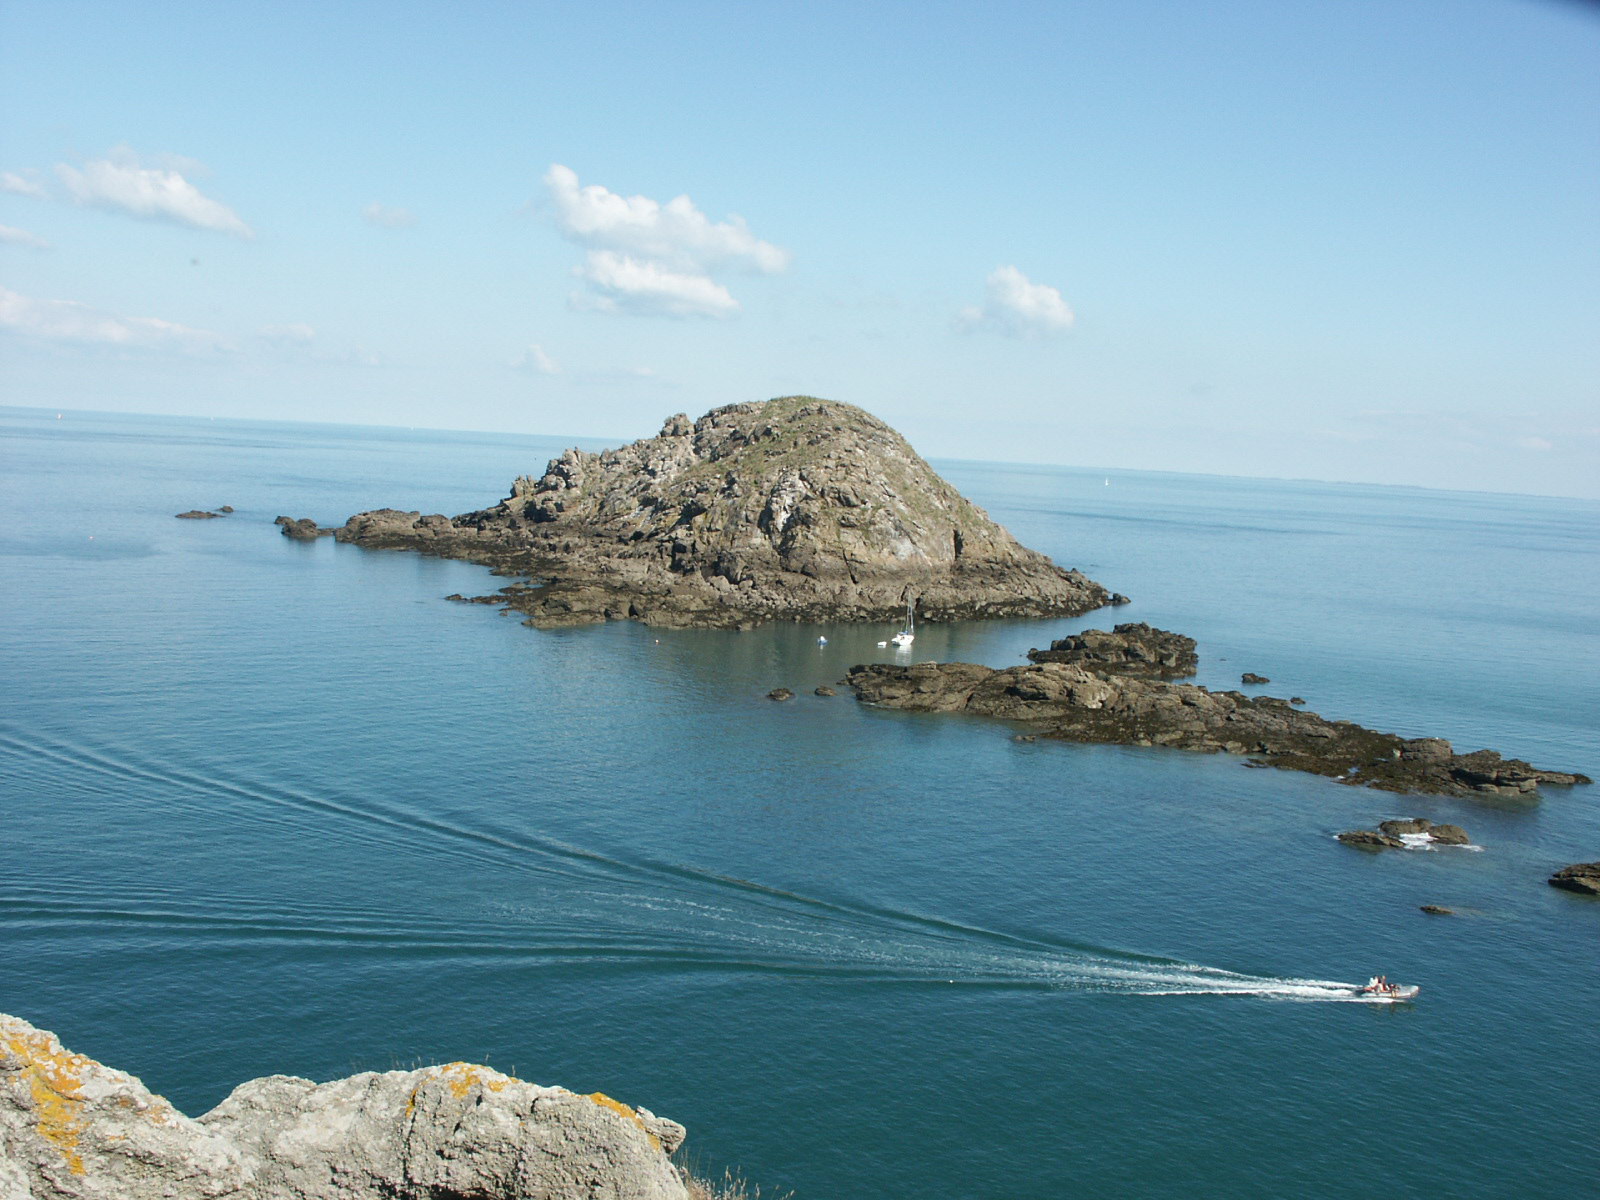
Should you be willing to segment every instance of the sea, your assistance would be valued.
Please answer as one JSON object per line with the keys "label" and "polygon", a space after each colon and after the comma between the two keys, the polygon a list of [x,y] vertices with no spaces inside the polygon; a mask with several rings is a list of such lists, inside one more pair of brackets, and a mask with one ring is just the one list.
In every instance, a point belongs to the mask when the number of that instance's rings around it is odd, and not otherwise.
{"label": "sea", "polygon": [[[1134,601],[1074,620],[920,624],[910,653],[883,646],[891,626],[774,624],[743,632],[662,630],[628,622],[541,632],[491,607],[445,602],[503,583],[471,564],[279,536],[278,514],[330,523],[381,505],[455,514],[494,503],[573,439],[0,408],[0,1005],[198,1114],[256,1075],[341,1076],[460,1060],[646,1107],[689,1127],[685,1159],[701,1176],[742,1178],[768,1200],[1013,1200],[1037,1197],[1539,1197],[1590,1192],[1600,1167],[1600,902],[1546,886],[1557,867],[1600,858],[1600,788],[1481,800],[1394,795],[1187,751],[1017,741],[1006,722],[886,711],[812,693],[859,662],[943,659],[1007,666],[1072,631],[1142,620],[1198,639],[1202,685],[1234,688],[1249,670],[1323,715],[1600,776],[1600,503],[1584,499],[940,460],[936,469],[1020,539]],[[1335,842],[1336,832],[1412,815],[1464,825],[1472,847],[1363,853]],[[1378,972],[1422,990],[1410,1005],[1357,1002],[1348,989]],[[196,522],[173,514],[227,505],[231,516]]]}

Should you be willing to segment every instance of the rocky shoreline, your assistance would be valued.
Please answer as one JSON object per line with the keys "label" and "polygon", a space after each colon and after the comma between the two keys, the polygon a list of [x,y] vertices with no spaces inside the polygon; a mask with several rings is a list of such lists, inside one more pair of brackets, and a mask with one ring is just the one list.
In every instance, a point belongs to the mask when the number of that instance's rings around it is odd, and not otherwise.
{"label": "rocky shoreline", "polygon": [[1583,774],[1544,770],[1486,749],[1459,755],[1444,738],[1404,738],[1300,709],[1283,699],[1208,688],[1147,677],[1182,659],[1184,638],[1148,626],[1122,625],[1112,632],[1092,631],[1055,643],[1045,660],[1001,670],[970,663],[871,664],[852,667],[845,680],[861,702],[918,712],[960,713],[1030,723],[1034,735],[1065,740],[1249,755],[1254,764],[1316,773],[1344,783],[1389,791],[1460,796],[1527,795],[1543,785],[1570,786],[1592,782]]}
{"label": "rocky shoreline", "polygon": [[[936,474],[894,430],[858,408],[807,396],[721,407],[692,422],[682,414],[669,419],[658,436],[598,454],[572,449],[549,463],[543,475],[516,479],[507,498],[490,508],[453,517],[387,508],[355,514],[333,533],[338,541],[371,549],[401,549],[476,562],[520,580],[492,598],[543,628],[626,619],[662,626],[747,627],[766,621],[881,621],[902,619],[909,605],[932,621],[1073,615],[1127,601],[1075,570],[1065,570],[1021,544]],[[326,533],[311,523],[280,518],[286,536],[306,539]]]}
{"label": "rocky shoreline", "polygon": [[612,1200],[691,1200],[688,1178],[668,1157],[685,1139],[683,1126],[604,1096],[535,1085],[477,1064],[455,1063],[409,1071],[368,1072],[326,1084],[279,1074],[243,1083],[209,1113],[190,1119],[131,1075],[65,1049],[54,1034],[0,1013],[0,1200],[357,1200],[517,1200],[529,1197],[606,1197]]}

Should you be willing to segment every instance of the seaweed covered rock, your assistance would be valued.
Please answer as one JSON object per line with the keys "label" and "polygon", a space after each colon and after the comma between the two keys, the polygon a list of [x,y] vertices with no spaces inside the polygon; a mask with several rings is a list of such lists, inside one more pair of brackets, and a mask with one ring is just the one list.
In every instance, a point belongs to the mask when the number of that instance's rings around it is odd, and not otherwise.
{"label": "seaweed covered rock", "polygon": [[767,620],[894,620],[913,603],[919,616],[931,620],[1078,615],[1111,602],[1112,593],[1076,571],[1064,570],[1024,546],[936,474],[893,429],[856,407],[805,396],[721,407],[692,422],[682,414],[669,419],[659,435],[599,454],[572,449],[550,462],[542,476],[517,478],[507,498],[491,508],[447,518],[388,508],[354,515],[337,534],[338,540],[373,548],[402,548],[485,563],[500,573],[536,576],[540,584],[511,593],[506,600],[540,626],[629,618],[662,625],[740,626]]}
{"label": "seaweed covered rock", "polygon": [[1600,896],[1600,862],[1571,864],[1559,870],[1549,878],[1548,883],[1552,886],[1592,896]]}

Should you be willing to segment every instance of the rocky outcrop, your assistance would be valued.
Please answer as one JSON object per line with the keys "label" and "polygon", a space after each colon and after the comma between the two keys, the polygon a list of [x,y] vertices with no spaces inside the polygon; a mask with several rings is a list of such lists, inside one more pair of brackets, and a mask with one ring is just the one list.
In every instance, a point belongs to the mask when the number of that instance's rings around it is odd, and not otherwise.
{"label": "rocky outcrop", "polygon": [[1590,862],[1570,865],[1559,870],[1549,878],[1548,883],[1552,886],[1592,896],[1600,896],[1600,862]]}
{"label": "rocky outcrop", "polygon": [[1195,639],[1140,623],[1117,624],[1112,631],[1091,630],[1054,641],[1048,650],[1029,649],[1026,656],[1035,663],[1055,662],[1080,665],[1097,672],[1148,678],[1170,679],[1191,676],[1199,670]]}
{"label": "rocky outcrop", "polygon": [[766,693],[769,700],[781,702],[791,700],[794,696],[794,692],[790,689],[786,687],[778,687]]}
{"label": "rocky outcrop", "polygon": [[389,1200],[565,1200],[570,1197],[604,1197],[608,1200],[688,1200],[683,1176],[667,1157],[684,1139],[683,1127],[598,1094],[588,1096],[528,1083],[481,1066],[457,1063],[418,1070],[362,1074],[324,1085],[283,1075],[249,1081],[199,1120],[186,1117],[131,1076],[64,1049],[56,1037],[17,1018],[0,1015],[0,1196],[5,1200]]}
{"label": "rocky outcrop", "polygon": [[217,519],[221,514],[217,512],[213,512],[202,510],[189,510],[174,515],[179,519],[203,520],[208,519]]}
{"label": "rocky outcrop", "polygon": [[1440,916],[1447,915],[1455,915],[1454,910],[1447,907],[1430,904],[1425,904],[1418,907],[1425,914]]}
{"label": "rocky outcrop", "polygon": [[888,425],[852,406],[802,396],[717,408],[695,422],[681,415],[669,419],[658,436],[598,454],[573,449],[550,462],[542,476],[518,478],[507,498],[491,508],[454,517],[386,509],[356,514],[337,533],[338,540],[371,548],[408,549],[487,564],[501,574],[531,576],[538,584],[507,591],[504,601],[541,627],[630,618],[658,625],[738,627],[768,620],[897,620],[913,602],[920,617],[931,620],[1078,615],[1113,601],[1111,592],[1027,549],[946,483]]}
{"label": "rocky outcrop", "polygon": [[908,666],[874,664],[852,667],[845,679],[862,702],[922,712],[957,712],[1037,723],[1045,736],[1069,740],[1248,754],[1269,765],[1336,777],[1339,781],[1392,791],[1463,795],[1519,795],[1533,792],[1542,784],[1565,786],[1591,782],[1584,775],[1542,770],[1487,749],[1459,755],[1443,739],[1407,739],[1297,709],[1282,699],[1091,671],[1079,665],[1050,662],[998,670],[976,664],[931,662]]}
{"label": "rocky outcrop", "polygon": [[1244,672],[1241,677],[1241,683],[1244,685],[1254,686],[1267,684],[1271,682],[1269,678],[1253,672]]}

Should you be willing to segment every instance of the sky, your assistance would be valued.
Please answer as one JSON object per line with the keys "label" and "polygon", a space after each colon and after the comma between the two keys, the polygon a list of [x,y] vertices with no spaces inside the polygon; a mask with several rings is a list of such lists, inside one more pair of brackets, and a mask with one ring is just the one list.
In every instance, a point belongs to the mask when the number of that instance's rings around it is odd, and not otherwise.
{"label": "sky", "polygon": [[3,0],[0,4],[0,404],[478,430],[625,440],[654,433],[667,415],[791,393],[860,404],[899,429],[925,456],[1384,483],[1600,498],[1600,8],[1572,0],[1058,0],[1052,3],[587,3]]}

